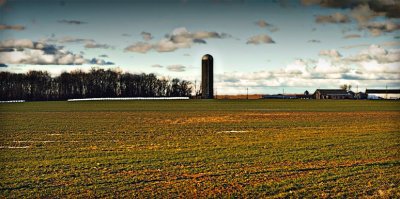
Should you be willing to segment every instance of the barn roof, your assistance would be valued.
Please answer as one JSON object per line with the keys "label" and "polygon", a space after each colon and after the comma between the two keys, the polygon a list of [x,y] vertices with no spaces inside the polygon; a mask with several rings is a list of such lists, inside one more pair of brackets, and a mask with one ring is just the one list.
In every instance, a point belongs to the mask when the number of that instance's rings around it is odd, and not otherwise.
{"label": "barn roof", "polygon": [[387,94],[385,93],[392,94],[400,94],[400,89],[366,89],[366,93],[381,94]]}
{"label": "barn roof", "polygon": [[341,89],[317,89],[314,93],[320,92],[321,94],[326,95],[346,95],[350,94],[345,90]]}

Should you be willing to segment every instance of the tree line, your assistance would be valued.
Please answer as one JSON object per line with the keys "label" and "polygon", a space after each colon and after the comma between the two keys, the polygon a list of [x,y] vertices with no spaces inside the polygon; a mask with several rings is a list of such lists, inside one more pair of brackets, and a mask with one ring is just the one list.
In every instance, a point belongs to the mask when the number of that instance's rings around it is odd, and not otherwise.
{"label": "tree line", "polygon": [[30,71],[24,74],[18,73],[0,72],[0,100],[26,100],[30,101],[43,100],[64,100],[74,98],[120,97],[177,97],[190,96],[192,92],[191,82],[174,78],[171,80],[163,77],[159,78],[153,74],[132,74],[127,72],[123,73],[119,71],[110,69],[106,70],[97,68],[93,68],[88,72],[78,70],[70,72],[62,72],[59,76],[53,77],[46,71]]}

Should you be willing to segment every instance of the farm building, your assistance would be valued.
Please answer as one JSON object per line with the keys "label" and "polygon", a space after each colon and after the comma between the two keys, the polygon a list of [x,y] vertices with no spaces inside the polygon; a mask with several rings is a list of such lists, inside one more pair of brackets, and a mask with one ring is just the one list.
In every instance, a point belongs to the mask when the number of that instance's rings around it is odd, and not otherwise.
{"label": "farm building", "polygon": [[367,99],[368,98],[368,94],[367,93],[359,92],[354,94],[354,99]]}
{"label": "farm building", "polygon": [[265,99],[297,99],[297,97],[294,93],[294,95],[288,94],[276,94],[274,95],[263,95],[262,98]]}
{"label": "farm building", "polygon": [[207,54],[202,57],[202,79],[201,83],[202,95],[202,99],[212,99],[214,98],[213,81],[213,58],[211,55]]}
{"label": "farm building", "polygon": [[342,89],[317,89],[313,94],[315,99],[353,99],[353,95],[347,91]]}
{"label": "farm building", "polygon": [[368,94],[368,99],[400,99],[400,89],[366,89],[366,94]]}

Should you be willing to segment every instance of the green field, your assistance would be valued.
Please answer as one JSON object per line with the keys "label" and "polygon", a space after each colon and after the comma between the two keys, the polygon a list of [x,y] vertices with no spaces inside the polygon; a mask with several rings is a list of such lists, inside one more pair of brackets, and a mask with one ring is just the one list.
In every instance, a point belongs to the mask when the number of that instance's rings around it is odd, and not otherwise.
{"label": "green field", "polygon": [[130,197],[182,198],[205,197],[245,197],[249,198],[315,197],[319,198],[342,197],[400,198],[400,101],[271,100],[189,100],[185,101],[136,101],[92,102],[31,102],[15,104],[0,104],[0,198],[43,197],[47,198]]}

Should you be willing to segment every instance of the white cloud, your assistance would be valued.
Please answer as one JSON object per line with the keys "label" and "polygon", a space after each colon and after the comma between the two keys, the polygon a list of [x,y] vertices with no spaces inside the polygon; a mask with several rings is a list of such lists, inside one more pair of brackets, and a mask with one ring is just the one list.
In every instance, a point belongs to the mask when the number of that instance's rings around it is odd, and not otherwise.
{"label": "white cloud", "polygon": [[26,49],[22,51],[6,52],[0,53],[0,58],[4,63],[11,64],[28,64],[47,65],[51,64],[58,65],[58,64],[63,65],[67,65],[71,64],[80,65],[87,61],[80,55],[75,55],[70,52],[66,52],[61,50],[54,54],[46,54],[45,51],[38,49]]}
{"label": "white cloud", "polygon": [[254,23],[261,28],[267,28],[269,31],[274,32],[278,31],[279,29],[279,28],[269,23],[264,20],[260,20]]}
{"label": "white cloud", "polygon": [[333,49],[329,50],[321,50],[319,53],[320,56],[326,56],[332,58],[340,58],[342,56],[337,50]]}
{"label": "white cloud", "polygon": [[101,44],[93,42],[89,42],[91,43],[86,43],[84,47],[87,48],[96,48],[107,49],[111,48],[111,46],[107,44]]}
{"label": "white cloud", "polygon": [[171,52],[181,48],[187,48],[191,47],[192,43],[192,40],[188,40],[185,38],[179,37],[175,37],[173,40],[169,39],[162,39],[157,43],[154,45],[154,49],[158,52]]}
{"label": "white cloud", "polygon": [[230,35],[223,33],[211,32],[205,31],[189,32],[185,27],[181,27],[175,29],[169,34],[164,38],[152,44],[151,43],[141,42],[131,45],[125,48],[125,51],[135,52],[142,53],[146,53],[151,50],[154,50],[158,52],[171,52],[183,48],[190,48],[193,44],[197,43],[204,44],[206,43],[205,39],[216,38],[220,39],[230,37]]}
{"label": "white cloud", "polygon": [[[333,8],[343,8],[341,9],[350,8],[350,16],[357,21],[359,30],[368,30],[372,36],[379,36],[383,33],[387,32],[391,32],[399,30],[400,25],[395,23],[391,21],[377,22],[370,22],[375,19],[376,21],[377,17],[394,18],[400,18],[400,1],[388,0],[376,0],[372,1],[364,0],[343,0],[339,1],[331,0],[302,0],[303,5],[311,5],[316,4],[322,7]],[[345,23],[350,22],[350,18],[346,15],[341,13],[337,13],[330,15],[316,15],[316,23]],[[348,38],[354,38],[353,36]]]}
{"label": "white cloud", "polygon": [[371,10],[368,4],[362,4],[358,6],[351,11],[351,16],[358,22],[359,26],[363,26],[371,19],[376,16],[377,16],[377,12],[376,14],[373,10]]}
{"label": "white cloud", "polygon": [[138,42],[134,44],[129,46],[124,49],[125,52],[129,51],[131,52],[146,53],[154,47],[151,44],[143,42]]}
{"label": "white cloud", "polygon": [[256,22],[257,25],[262,28],[269,26],[270,26],[272,25],[268,23],[264,20],[260,20]]}
{"label": "white cloud", "polygon": [[67,43],[95,43],[95,40],[91,39],[81,38],[77,38],[69,36],[64,36],[66,37],[58,38],[53,37],[51,38],[43,39],[39,42],[48,43],[58,43],[62,44]]}
{"label": "white cloud", "polygon": [[365,49],[360,52],[360,54],[364,54],[376,57],[377,56],[387,55],[388,53],[388,51],[387,50],[383,48],[378,45],[372,45],[367,49]]}
{"label": "white cloud", "polygon": [[168,70],[174,72],[184,72],[186,70],[186,66],[180,65],[171,65],[166,67],[167,69]]}
{"label": "white cloud", "polygon": [[322,7],[331,8],[339,8],[343,9],[347,8],[351,9],[356,12],[359,16],[361,16],[359,20],[368,20],[368,17],[375,17],[373,15],[378,15],[385,16],[389,18],[400,18],[400,2],[397,0],[339,0],[301,0],[302,4],[307,5],[311,5],[316,4]]}
{"label": "white cloud", "polygon": [[101,44],[92,39],[80,38],[78,38],[67,36],[60,38],[55,38],[55,37],[43,39],[38,42],[44,43],[61,44],[72,43],[85,44],[84,47],[85,48],[99,48],[104,49],[115,48],[107,44]]}
{"label": "white cloud", "polygon": [[152,65],[151,67],[156,68],[163,68],[163,66],[158,64],[154,64],[156,65]]}
{"label": "white cloud", "polygon": [[364,62],[375,61],[379,63],[389,63],[400,62],[400,51],[398,50],[393,50],[389,51],[385,49],[378,45],[371,45],[366,49],[362,50],[359,54],[346,58],[346,60],[354,62]]}
{"label": "white cloud", "polygon": [[383,33],[381,32],[392,32],[400,29],[400,25],[395,23],[391,21],[386,21],[382,22],[370,22],[364,25],[365,28],[369,30],[372,36],[379,36]]}
{"label": "white cloud", "polygon": [[218,38],[223,38],[222,34],[220,34],[216,32],[200,31],[196,32],[195,32],[190,36],[194,39],[201,39]]}
{"label": "white cloud", "polygon": [[305,61],[300,59],[301,60],[297,60],[292,63],[288,64],[283,70],[284,73],[281,74],[288,75],[301,76],[305,77],[309,77],[310,75],[308,67],[308,65]]}
{"label": "white cloud", "polygon": [[315,66],[311,72],[313,73],[315,77],[327,75],[333,75],[336,77],[338,77],[338,75],[351,71],[350,67],[343,63],[330,60],[323,59],[319,59]]}
{"label": "white cloud", "polygon": [[[376,17],[384,14],[384,12],[376,12],[372,10],[368,4],[362,4],[352,10],[351,13],[352,17],[358,22],[359,29],[365,29],[369,31],[372,36],[379,36],[383,33],[390,32],[392,32],[400,29],[400,25],[393,22],[389,20],[385,21],[375,22],[371,22],[372,19]],[[383,5],[388,5],[383,2],[379,2]],[[385,7],[381,7],[382,10]],[[399,7],[400,9],[400,5],[398,5]]]}
{"label": "white cloud", "polygon": [[93,62],[94,59],[90,60],[86,59],[81,55],[70,52],[65,50],[61,47],[56,46],[40,42],[34,42],[25,38],[20,40],[8,40],[0,42],[0,60],[2,60],[2,63],[9,64],[21,64],[44,65],[79,65],[87,63],[94,64],[113,64],[113,63],[102,60],[98,60],[94,63]]}
{"label": "white cloud", "polygon": [[265,34],[261,34],[263,35],[258,35],[250,37],[247,42],[246,44],[256,44],[256,45],[265,43],[266,44],[271,43],[275,43],[275,41],[269,36]]}
{"label": "white cloud", "polygon": [[217,38],[221,38],[225,37],[216,32],[200,31],[192,33],[187,30],[186,28],[182,27],[181,28],[177,28],[173,30],[171,35],[170,35],[166,38],[162,39],[157,43],[154,45],[154,49],[159,52],[169,52],[177,50],[175,49],[186,48],[190,48],[193,44],[194,43],[206,43],[204,39]]}
{"label": "white cloud", "polygon": [[400,41],[387,41],[389,42],[384,42],[379,45],[383,46],[400,46]]}
{"label": "white cloud", "polygon": [[389,63],[381,64],[377,61],[375,60],[371,60],[373,61],[361,62],[360,64],[362,71],[363,71],[368,74],[380,74],[382,73],[387,75],[387,73],[390,74],[397,74],[398,79],[400,79],[400,66],[399,62],[395,63]]}
{"label": "white cloud", "polygon": [[350,22],[350,18],[346,15],[338,12],[330,15],[318,15],[315,17],[315,21],[318,23],[346,23]]}
{"label": "white cloud", "polygon": [[13,39],[8,39],[10,40],[1,41],[0,44],[0,48],[29,48],[33,49],[34,48],[34,44],[31,40],[27,39],[17,39],[19,40]]}

